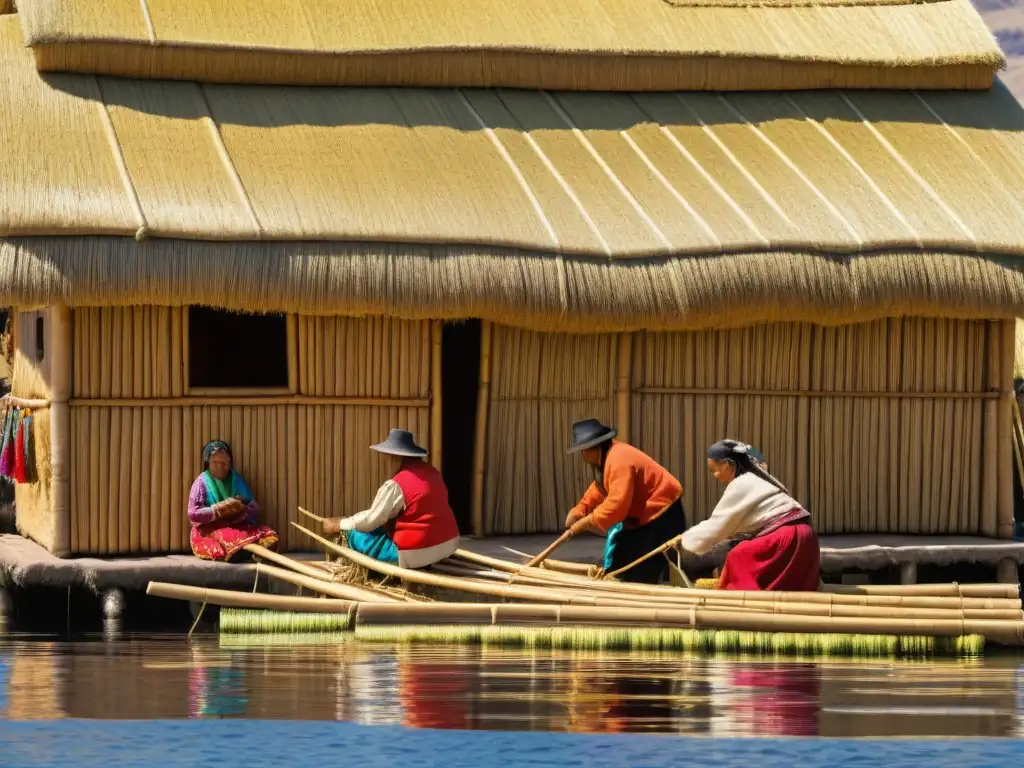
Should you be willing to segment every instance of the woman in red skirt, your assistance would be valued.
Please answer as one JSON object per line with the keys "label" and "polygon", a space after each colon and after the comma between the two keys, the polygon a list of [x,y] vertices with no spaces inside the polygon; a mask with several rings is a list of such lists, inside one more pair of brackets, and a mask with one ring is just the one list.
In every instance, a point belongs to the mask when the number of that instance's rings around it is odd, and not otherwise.
{"label": "woman in red skirt", "polygon": [[708,452],[708,467],[713,476],[727,487],[710,518],[692,527],[682,535],[681,548],[698,555],[708,552],[718,543],[731,539],[741,540],[729,553],[719,581],[719,589],[791,591],[816,591],[820,580],[820,546],[810,522],[810,515],[767,470],[751,446],[732,440],[723,440],[712,445]]}

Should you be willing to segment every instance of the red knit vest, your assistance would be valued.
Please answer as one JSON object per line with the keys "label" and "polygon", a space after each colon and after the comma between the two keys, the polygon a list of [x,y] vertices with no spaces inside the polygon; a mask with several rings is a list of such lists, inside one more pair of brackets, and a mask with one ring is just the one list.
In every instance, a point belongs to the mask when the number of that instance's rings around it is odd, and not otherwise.
{"label": "red knit vest", "polygon": [[394,542],[400,550],[412,550],[428,548],[448,541],[459,535],[458,525],[448,503],[448,492],[441,474],[430,464],[421,461],[412,462],[397,473],[393,479],[400,487],[405,500],[405,510],[395,519]]}

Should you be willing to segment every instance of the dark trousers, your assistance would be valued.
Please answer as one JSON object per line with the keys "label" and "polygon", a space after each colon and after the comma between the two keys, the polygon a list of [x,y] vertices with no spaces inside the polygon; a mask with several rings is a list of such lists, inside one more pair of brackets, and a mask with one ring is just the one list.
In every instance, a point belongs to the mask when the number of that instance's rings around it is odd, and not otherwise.
{"label": "dark trousers", "polygon": [[[657,518],[644,525],[633,528],[622,528],[613,536],[609,535],[609,540],[606,546],[606,571],[610,572],[623,567],[684,532],[687,526],[684,508],[681,499],[678,499]],[[668,563],[664,555],[660,554],[650,558],[618,576],[619,580],[637,583],[658,584],[667,573]]]}

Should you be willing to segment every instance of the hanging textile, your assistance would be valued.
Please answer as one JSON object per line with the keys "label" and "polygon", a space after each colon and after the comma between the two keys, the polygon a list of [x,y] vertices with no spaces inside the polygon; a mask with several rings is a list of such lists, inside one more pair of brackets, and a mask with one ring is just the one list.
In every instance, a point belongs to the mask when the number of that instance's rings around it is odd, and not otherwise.
{"label": "hanging textile", "polygon": [[24,432],[23,444],[24,460],[24,482],[29,483],[33,483],[37,481],[34,447],[34,441],[32,431],[32,427],[34,419],[30,410],[26,410],[22,423]]}
{"label": "hanging textile", "polygon": [[14,472],[13,479],[18,483],[23,484],[27,482],[25,455],[25,422],[24,418],[19,418],[15,437],[14,452],[15,456],[14,463]]}
{"label": "hanging textile", "polygon": [[0,448],[0,474],[9,479],[14,479],[15,461],[15,441],[16,427],[19,416],[17,409],[13,409],[9,411],[4,423],[4,430],[2,448]]}

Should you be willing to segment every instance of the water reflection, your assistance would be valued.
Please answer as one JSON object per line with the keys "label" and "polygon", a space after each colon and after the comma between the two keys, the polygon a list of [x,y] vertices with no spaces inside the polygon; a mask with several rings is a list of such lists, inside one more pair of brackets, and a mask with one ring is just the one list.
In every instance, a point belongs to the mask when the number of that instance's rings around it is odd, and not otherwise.
{"label": "water reflection", "polygon": [[150,638],[129,637],[113,643],[86,640],[71,643],[11,638],[0,643],[0,717],[17,720],[66,718],[137,719],[231,718],[336,720],[367,724],[400,724],[411,728],[669,733],[723,736],[1017,736],[1024,699],[1018,660],[1008,657],[966,662],[827,661],[819,663],[685,657],[659,653],[633,654],[514,649],[369,646],[353,643],[235,647],[220,646],[216,639]]}

